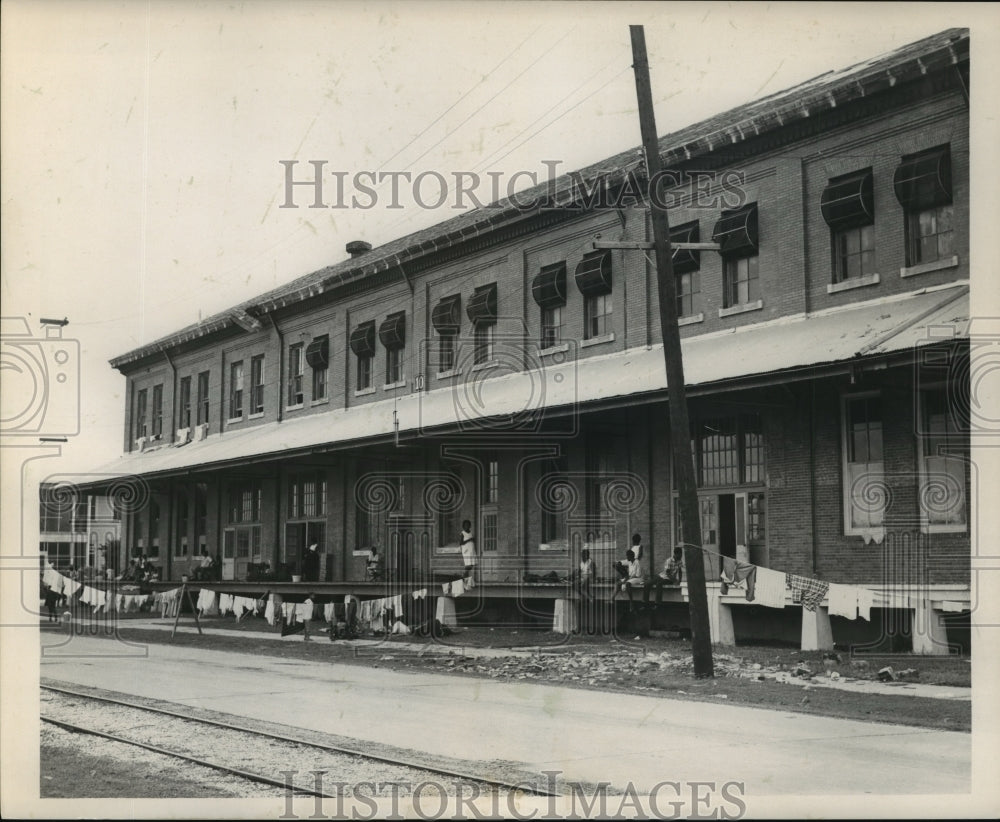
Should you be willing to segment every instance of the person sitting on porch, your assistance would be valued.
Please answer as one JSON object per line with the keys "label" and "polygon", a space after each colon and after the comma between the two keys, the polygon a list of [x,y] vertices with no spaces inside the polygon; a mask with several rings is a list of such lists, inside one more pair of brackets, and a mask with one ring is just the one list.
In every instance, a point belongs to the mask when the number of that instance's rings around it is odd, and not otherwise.
{"label": "person sitting on porch", "polygon": [[199,559],[200,563],[198,567],[194,570],[193,579],[198,580],[210,580],[212,576],[213,559],[208,553],[204,546],[201,550]]}
{"label": "person sitting on porch", "polygon": [[651,580],[645,591],[644,601],[648,603],[651,589],[656,588],[656,605],[662,604],[663,587],[679,587],[681,583],[683,574],[683,547],[675,546],[671,557],[667,559],[660,573]]}
{"label": "person sitting on porch", "polygon": [[136,581],[138,577],[138,566],[136,558],[132,557],[129,561],[128,567],[121,576],[120,580],[124,582],[131,581]]}
{"label": "person sitting on porch", "polygon": [[629,566],[628,552],[634,554],[635,561],[641,561],[643,554],[643,548],[640,534],[636,533],[632,535],[632,546],[626,553],[626,560],[615,562],[614,567],[622,581],[628,578]]}
{"label": "person sitting on porch", "polygon": [[472,531],[472,525],[470,520],[464,520],[462,524],[461,540],[460,542],[464,565],[465,575],[467,577],[473,576],[476,563],[476,551],[475,540]]}
{"label": "person sitting on porch", "polygon": [[627,595],[629,601],[630,611],[632,607],[632,588],[644,588],[647,582],[644,570],[640,562],[636,559],[634,551],[630,549],[626,554],[626,559],[628,563],[627,576],[620,586],[620,588],[616,588],[613,599],[617,597],[619,590]]}
{"label": "person sitting on porch", "polygon": [[369,581],[380,581],[382,578],[382,559],[377,546],[372,546],[370,550],[366,566],[366,576]]}

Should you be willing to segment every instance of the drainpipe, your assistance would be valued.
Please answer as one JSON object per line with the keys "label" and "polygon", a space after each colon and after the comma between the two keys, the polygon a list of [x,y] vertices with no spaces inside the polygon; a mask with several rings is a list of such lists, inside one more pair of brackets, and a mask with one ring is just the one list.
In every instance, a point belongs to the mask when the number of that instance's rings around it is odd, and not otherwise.
{"label": "drainpipe", "polygon": [[171,443],[174,439],[176,430],[177,396],[177,370],[166,350],[163,350],[163,355],[172,372],[171,412],[170,422]]}
{"label": "drainpipe", "polygon": [[223,434],[225,430],[225,389],[226,385],[225,364],[225,353],[224,350],[220,352],[220,362],[221,366],[220,377],[220,398],[219,417],[220,419],[219,434]]}
{"label": "drainpipe", "polygon": [[283,419],[283,412],[284,382],[283,378],[284,370],[284,336],[279,328],[273,314],[267,314],[270,320],[278,341],[278,376],[277,385],[278,389],[277,404],[277,413],[276,420],[280,423]]}
{"label": "drainpipe", "polygon": [[812,561],[812,573],[816,575],[818,566],[818,542],[816,530],[817,525],[816,512],[816,483],[815,460],[815,430],[816,408],[816,380],[810,380],[809,431],[809,460],[810,494],[811,539]]}

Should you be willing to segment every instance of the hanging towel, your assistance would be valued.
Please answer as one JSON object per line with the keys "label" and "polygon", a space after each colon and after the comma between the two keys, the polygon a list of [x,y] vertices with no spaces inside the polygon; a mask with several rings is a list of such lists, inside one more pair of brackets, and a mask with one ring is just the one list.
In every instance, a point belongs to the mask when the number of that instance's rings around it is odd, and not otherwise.
{"label": "hanging towel", "polygon": [[768,568],[756,566],[754,604],[780,609],[785,607],[786,599],[786,575]]}
{"label": "hanging towel", "polygon": [[445,596],[451,595],[451,583],[446,583],[442,585],[442,591]]}
{"label": "hanging towel", "polygon": [[874,592],[867,588],[857,587],[857,606],[858,616],[866,621],[870,621],[870,610],[873,605],[874,599]]}
{"label": "hanging towel", "polygon": [[462,580],[463,582],[465,591],[471,591],[475,586],[475,581],[474,577],[470,575]]}
{"label": "hanging towel", "polygon": [[829,587],[828,599],[830,616],[839,616],[853,620],[857,619],[858,596],[858,590],[856,586],[831,583]]}
{"label": "hanging towel", "polygon": [[455,597],[463,595],[465,592],[465,587],[464,580],[460,579],[453,581],[451,586],[452,594]]}
{"label": "hanging towel", "polygon": [[232,595],[224,593],[219,594],[219,609],[220,615],[225,615],[233,610],[233,599]]}
{"label": "hanging towel", "polygon": [[961,602],[955,601],[948,601],[946,600],[941,602],[941,610],[945,612],[959,612],[969,610],[969,606]]}
{"label": "hanging towel", "polygon": [[793,574],[788,574],[788,586],[793,590],[793,599],[800,598],[802,606],[811,611],[815,611],[817,606],[821,603],[829,588],[829,584],[824,581]]}
{"label": "hanging towel", "polygon": [[413,600],[421,600],[426,598],[428,592],[426,588],[415,590],[412,594]]}
{"label": "hanging towel", "polygon": [[333,620],[335,609],[335,603],[331,602],[325,604],[323,610],[323,617],[325,622],[333,622]]}
{"label": "hanging towel", "polygon": [[755,589],[757,574],[757,566],[728,557],[723,557],[723,563],[721,593],[726,594],[730,585],[746,585],[746,599],[753,602],[755,598]]}
{"label": "hanging towel", "polygon": [[274,602],[269,599],[266,604],[265,609],[264,615],[269,625],[274,626],[275,624]]}

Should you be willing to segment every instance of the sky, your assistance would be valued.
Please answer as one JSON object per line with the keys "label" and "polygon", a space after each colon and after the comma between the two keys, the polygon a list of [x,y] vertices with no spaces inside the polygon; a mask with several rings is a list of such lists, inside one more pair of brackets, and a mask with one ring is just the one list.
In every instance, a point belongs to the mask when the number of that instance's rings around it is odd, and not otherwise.
{"label": "sky", "polygon": [[64,336],[80,342],[81,432],[62,446],[59,460],[46,460],[48,470],[84,471],[117,457],[123,444],[124,381],[107,360],[284,282],[346,258],[345,243],[363,239],[375,246],[455,215],[453,196],[440,209],[420,208],[404,195],[395,209],[385,187],[375,208],[311,209],[296,189],[298,209],[284,208],[284,160],[299,160],[296,173],[305,179],[312,159],[331,171],[496,172],[505,185],[518,170],[545,175],[544,161],[558,161],[562,173],[640,144],[628,24],[645,25],[658,130],[665,133],[826,72],[851,65],[952,26],[972,26],[975,84],[981,44],[995,38],[997,12],[956,4],[657,4],[283,2],[70,2],[5,0],[0,56],[2,147],[2,315],[24,317],[37,335],[40,317],[68,318]]}

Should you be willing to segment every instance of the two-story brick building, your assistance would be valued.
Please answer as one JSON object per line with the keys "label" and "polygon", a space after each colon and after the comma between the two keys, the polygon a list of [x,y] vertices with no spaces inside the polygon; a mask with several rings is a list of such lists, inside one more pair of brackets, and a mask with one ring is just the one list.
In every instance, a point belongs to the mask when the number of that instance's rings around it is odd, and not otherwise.
{"label": "two-story brick building", "polygon": [[[648,206],[628,194],[644,184],[635,149],[517,197],[467,213],[378,248],[350,242],[348,258],[112,360],[127,380],[123,455],[98,473],[137,479],[124,530],[126,551],[149,554],[171,580],[190,570],[201,547],[221,556],[223,579],[244,579],[251,562],[292,572],[309,544],[319,544],[325,581],[362,580],[369,547],[380,545],[396,578],[425,579],[460,571],[458,536],[463,519],[474,522],[484,583],[574,568],[581,546],[590,547],[604,575],[636,531],[642,535],[650,570],[658,569],[674,544],[676,522],[655,272],[648,252],[594,245],[651,241]],[[884,605],[914,612],[969,601],[970,519],[967,400],[969,240],[969,35],[951,30],[725,113],[661,138],[673,240],[717,247],[677,250],[674,261],[706,558],[713,581],[723,554],[782,571],[881,590]],[[765,630],[779,636],[799,629],[776,611],[746,606],[736,618],[737,634]],[[914,584],[926,594],[914,605]]]}

